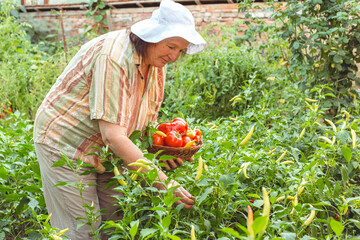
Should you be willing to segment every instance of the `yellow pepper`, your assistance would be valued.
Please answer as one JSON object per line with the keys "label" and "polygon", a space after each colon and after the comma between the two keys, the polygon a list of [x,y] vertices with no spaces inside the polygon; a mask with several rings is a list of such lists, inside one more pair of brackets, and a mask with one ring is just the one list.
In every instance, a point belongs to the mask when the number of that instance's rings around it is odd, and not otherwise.
{"label": "yellow pepper", "polygon": [[[306,226],[310,225],[310,224],[313,220],[315,216],[316,212],[315,210],[311,210],[311,212],[309,216],[305,221],[303,225]],[[312,207],[314,206],[310,205],[311,208],[314,208]]]}
{"label": "yellow pepper", "polygon": [[271,208],[270,203],[269,197],[265,187],[262,187],[263,199],[264,204],[263,207],[263,215],[261,216],[265,216],[267,217],[265,226],[264,227],[261,232],[263,233],[267,227],[269,219],[270,213]]}
{"label": "yellow pepper", "polygon": [[197,171],[197,174],[195,178],[195,181],[197,181],[201,178],[203,167],[203,161],[201,155],[199,158],[199,163]]}
{"label": "yellow pepper", "polygon": [[285,165],[289,164],[293,164],[295,162],[291,161],[283,161],[285,162],[281,162],[280,164]]}
{"label": "yellow pepper", "polygon": [[307,128],[303,128],[303,129],[300,134],[297,140],[295,141],[298,141],[304,136],[306,129]]}
{"label": "yellow pepper", "polygon": [[331,120],[325,119],[326,122],[330,124],[333,129],[334,133],[338,132],[337,131],[337,129],[335,125]]}
{"label": "yellow pepper", "polygon": [[318,100],[307,98],[305,98],[306,101],[311,102],[317,102]]}
{"label": "yellow pepper", "polygon": [[352,128],[351,130],[352,142],[352,146],[354,150],[356,147],[356,133]]}
{"label": "yellow pepper", "polygon": [[244,145],[248,142],[252,135],[254,131],[255,125],[253,125],[250,130],[249,132],[244,139],[240,142],[240,146]]}
{"label": "yellow pepper", "polygon": [[[120,172],[117,166],[114,165],[114,167],[113,171],[115,176],[121,175],[120,174]],[[117,180],[122,186],[126,186],[128,184],[122,179],[117,178]]]}
{"label": "yellow pepper", "polygon": [[274,148],[274,149],[268,152],[267,154],[269,155],[276,151],[277,148]]}
{"label": "yellow pepper", "polygon": [[275,161],[278,162],[279,162],[283,159],[287,152],[287,150]]}
{"label": "yellow pepper", "polygon": [[166,137],[167,135],[165,133],[159,130],[154,133],[158,134],[159,136]]}
{"label": "yellow pepper", "polygon": [[245,162],[247,163],[243,163],[241,166],[242,171],[243,169],[243,173],[245,177],[245,178],[249,179],[248,175],[247,174],[247,167],[251,164],[253,163],[251,162]]}
{"label": "yellow pepper", "polygon": [[194,225],[191,225],[191,240],[196,240],[195,229]]}
{"label": "yellow pepper", "polygon": [[[330,144],[330,145],[333,145],[333,141],[330,140],[329,138],[322,136],[318,137],[323,140]],[[334,140],[334,139],[333,139]]]}

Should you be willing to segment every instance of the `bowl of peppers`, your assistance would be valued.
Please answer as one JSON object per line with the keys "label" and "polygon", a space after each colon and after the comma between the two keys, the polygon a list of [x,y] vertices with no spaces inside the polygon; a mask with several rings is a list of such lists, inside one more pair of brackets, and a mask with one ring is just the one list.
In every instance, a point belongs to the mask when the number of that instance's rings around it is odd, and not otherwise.
{"label": "bowl of peppers", "polygon": [[195,153],[203,146],[202,137],[202,133],[200,130],[195,128],[193,129],[189,127],[187,122],[183,118],[177,117],[170,121],[159,124],[156,128],[157,130],[152,136],[154,139],[153,145],[148,148],[148,153],[156,153],[162,150],[162,152],[157,155],[157,159],[158,158],[163,155],[168,155],[185,160],[190,160]]}

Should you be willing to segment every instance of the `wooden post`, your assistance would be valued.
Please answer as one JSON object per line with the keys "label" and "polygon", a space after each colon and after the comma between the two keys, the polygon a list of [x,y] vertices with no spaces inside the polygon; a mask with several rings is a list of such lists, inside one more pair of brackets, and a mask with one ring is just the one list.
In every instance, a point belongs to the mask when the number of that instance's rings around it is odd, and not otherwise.
{"label": "wooden post", "polygon": [[109,10],[106,10],[106,18],[109,31],[112,31],[112,26],[111,13],[111,9],[107,9]]}
{"label": "wooden post", "polygon": [[64,47],[65,57],[66,63],[67,61],[67,47],[65,35],[63,20],[63,11],[61,8],[60,13],[60,21],[62,32],[63,43]]}

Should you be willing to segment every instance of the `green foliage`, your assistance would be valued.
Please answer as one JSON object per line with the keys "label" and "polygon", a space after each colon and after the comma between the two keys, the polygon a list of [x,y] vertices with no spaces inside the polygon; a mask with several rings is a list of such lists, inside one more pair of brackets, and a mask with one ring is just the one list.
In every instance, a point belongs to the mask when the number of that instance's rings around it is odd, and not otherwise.
{"label": "green foliage", "polygon": [[[203,53],[191,56],[187,56],[171,65],[168,69],[168,78],[166,84],[164,107],[166,111],[175,112],[180,111],[186,116],[191,116],[195,118],[205,118],[214,119],[221,116],[229,116],[231,108],[228,103],[234,96],[241,96],[244,102],[251,103],[259,101],[261,96],[256,92],[261,90],[264,86],[268,84],[266,80],[270,73],[267,65],[265,59],[255,52],[249,52],[244,48],[237,46],[232,39],[222,39],[221,43],[221,47],[216,47],[217,39],[208,39],[209,45]],[[232,29],[225,29],[222,31],[235,31]],[[245,103],[243,111],[247,108]]]}
{"label": "green foliage", "polygon": [[[57,49],[53,48],[50,49],[43,47],[48,44],[40,40],[37,45],[31,43],[30,37],[25,30],[31,28],[29,24],[24,22],[20,22],[11,15],[11,10],[14,10],[14,6],[8,2],[4,1],[0,11],[0,21],[1,25],[0,32],[0,103],[8,107],[18,110],[27,116],[33,118],[39,105],[40,105],[50,88],[62,71],[67,63],[65,54],[62,48]],[[69,50],[68,55],[73,55],[78,47],[74,47]],[[49,50],[49,52],[42,51]]]}
{"label": "green foliage", "polygon": [[[197,124],[204,136],[204,146],[195,156],[195,162],[186,164],[182,167],[167,173],[169,177],[181,183],[195,197],[195,206],[191,211],[169,205],[168,195],[144,184],[141,189],[137,189],[130,180],[128,175],[125,176],[129,185],[116,187],[124,195],[117,198],[123,214],[123,219],[116,222],[105,222],[106,228],[115,227],[114,238],[131,239],[138,237],[142,239],[190,239],[190,227],[194,225],[197,239],[244,239],[248,236],[247,225],[247,205],[251,206],[254,212],[253,230],[259,236],[270,239],[294,238],[299,239],[329,239],[336,235],[345,239],[357,238],[360,227],[358,207],[360,203],[358,182],[360,170],[359,136],[353,145],[352,131],[359,135],[358,121],[359,105],[349,113],[345,111],[331,119],[324,120],[326,112],[322,105],[324,97],[321,90],[316,91],[316,101],[305,100],[310,92],[298,91],[291,82],[282,81],[277,93],[266,96],[270,103],[260,112],[256,105],[250,105],[244,114],[236,114],[236,104],[233,108],[235,114],[230,117],[219,118],[211,122],[203,121]],[[264,202],[261,190],[264,186],[269,193],[271,209],[268,225],[263,215]],[[195,181],[200,155],[204,162],[204,170],[199,181]],[[247,144],[241,145],[242,141],[255,123],[255,131]],[[315,211],[314,218],[308,225],[304,224],[310,215],[311,211]],[[144,174],[144,182],[152,182],[152,177]],[[323,141],[324,136],[336,140],[331,143]],[[153,155],[149,154],[148,158],[157,163]],[[245,170],[245,163],[251,163]],[[287,93],[285,102],[282,97]],[[260,229],[266,229],[262,235]]]}
{"label": "green foliage", "polygon": [[[357,236],[359,231],[359,187],[356,183],[360,172],[359,138],[357,136],[354,146],[351,134],[353,130],[359,135],[357,116],[360,110],[357,100],[349,116],[345,111],[332,119],[335,128],[326,119],[326,109],[322,105],[327,97],[321,89],[312,91],[316,94],[317,102],[305,102],[310,93],[301,91],[289,81],[282,80],[278,88],[271,94],[264,96],[268,102],[262,110],[254,104],[250,105],[245,113],[236,114],[236,103],[233,110],[234,116],[227,118],[220,118],[211,122],[203,122],[199,125],[205,139],[204,146],[196,156],[195,163],[186,164],[184,168],[175,170],[170,176],[183,184],[195,196],[196,208],[190,212],[181,212],[179,218],[173,217],[172,221],[181,220],[175,227],[181,232],[187,230],[187,235],[178,235],[182,238],[189,238],[189,224],[195,224],[197,236],[201,239],[216,239],[235,236],[246,237],[246,206],[250,205],[254,211],[255,224],[262,225],[261,215],[263,206],[261,187],[264,186],[270,193],[271,211],[269,223],[264,236],[270,239],[292,237],[299,238],[325,239],[339,233],[346,239]],[[208,170],[203,172],[202,178],[197,183],[195,179],[199,155],[201,155]],[[255,130],[249,142],[242,147],[240,143],[255,123]],[[316,212],[314,220],[307,227],[304,223],[313,208]],[[276,200],[281,196],[290,196],[292,199]],[[245,177],[244,163],[250,163]],[[325,135],[333,142],[329,144],[323,140]],[[304,134],[299,136],[304,128]],[[152,226],[153,231],[158,227]]]}
{"label": "green foliage", "polygon": [[32,123],[26,119],[24,115],[17,111],[13,114],[8,115],[0,120],[0,204],[0,240],[5,236],[9,237],[5,239],[19,239],[24,232],[24,229],[30,229],[37,225],[32,222],[33,216],[33,212],[39,214],[45,213],[45,204],[41,187],[41,181],[39,165],[37,164],[35,152],[32,140]]}
{"label": "green foliage", "polygon": [[[262,214],[264,206],[260,187],[265,187],[269,191],[271,210],[269,222],[263,236],[271,239],[292,236],[299,238],[327,239],[336,234],[340,236],[356,237],[360,226],[359,218],[360,190],[358,185],[360,169],[359,142],[359,121],[356,116],[360,113],[359,103],[354,99],[355,108],[345,111],[331,119],[324,120],[326,112],[322,105],[325,98],[323,89],[315,89],[317,102],[304,99],[309,96],[309,92],[303,92],[289,81],[278,78],[273,80],[276,93],[264,95],[266,105],[250,104],[243,114],[236,113],[240,102],[231,105],[234,116],[215,119],[211,122],[199,121],[196,126],[203,132],[204,147],[194,156],[195,162],[186,162],[184,166],[167,173],[168,177],[181,183],[195,198],[194,210],[184,210],[181,206],[173,207],[172,188],[160,191],[150,186],[156,177],[156,170],[141,174],[131,171],[118,177],[126,181],[126,186],[119,185],[115,188],[124,195],[117,197],[119,209],[123,215],[122,220],[105,222],[98,230],[108,231],[113,238],[130,239],[190,239],[190,226],[194,224],[197,239],[233,239],[237,236],[244,239],[247,235],[247,205],[251,206],[254,212],[254,229],[264,225]],[[22,203],[24,197],[32,199],[25,205],[21,217],[12,220],[10,229],[4,226],[3,231],[6,236],[12,236],[23,224],[24,219],[32,236],[47,236],[60,233],[46,222],[47,217],[44,213],[44,204],[41,196],[39,172],[33,173],[31,168],[38,168],[31,143],[31,125],[17,112],[5,117],[2,121],[1,133],[4,158],[1,163],[2,196],[13,196],[9,202],[8,197],[2,198],[1,213],[7,213],[2,223],[11,218],[15,207]],[[204,162],[204,169],[199,182],[195,180],[200,155]],[[308,227],[303,225],[313,208],[317,212],[314,219]],[[254,124],[254,133],[245,145],[240,144]],[[89,223],[98,215],[91,212],[89,206],[83,206],[89,210]],[[158,164],[154,154],[146,154],[147,158]],[[132,173],[139,175],[138,180],[131,180]],[[35,200],[39,201],[37,207],[31,204]],[[109,185],[118,184],[115,178]],[[64,158],[61,164],[70,163]],[[324,141],[325,135],[332,143]],[[276,200],[284,195],[285,200]],[[245,163],[251,164],[244,170]],[[21,159],[27,159],[24,165]],[[353,131],[356,136],[353,142]],[[8,146],[19,146],[14,149]],[[77,185],[80,191],[83,186]],[[278,160],[285,153],[284,158]],[[22,237],[27,235],[21,232]],[[300,136],[304,128],[304,134]]]}
{"label": "green foliage", "polygon": [[[275,20],[275,25],[269,26],[248,13],[247,16],[252,20],[247,22],[249,28],[245,31],[245,35],[242,39],[250,41],[255,39],[255,35],[259,35],[269,32],[268,38],[274,38],[274,33],[277,38],[282,38],[288,43],[287,50],[282,51],[281,57],[286,64],[287,69],[287,73],[294,81],[298,81],[302,83],[304,89],[317,85],[330,84],[334,94],[339,97],[340,101],[336,102],[332,109],[339,110],[341,106],[347,107],[351,107],[352,96],[348,93],[354,84],[360,86],[360,79],[358,75],[358,64],[360,60],[359,54],[360,50],[360,37],[359,28],[360,18],[358,14],[360,7],[357,0],[333,0],[329,1],[317,0],[306,0],[304,1],[288,1],[284,4],[278,3],[278,1],[266,1],[270,8],[274,11],[273,16]],[[244,12],[250,6],[245,4],[243,7]],[[272,32],[267,31],[272,28]]]}
{"label": "green foliage", "polygon": [[360,62],[359,52],[360,50],[360,18],[358,14],[360,7],[357,1],[351,0],[333,1],[311,0],[305,1],[290,1],[283,11],[277,11],[274,17],[282,22],[278,31],[282,38],[289,40],[292,55],[290,60],[291,68],[298,68],[302,77],[309,81],[309,85],[318,84],[331,83],[335,92],[341,94],[347,91],[352,85],[353,80],[360,86],[360,78],[356,76],[358,68],[355,64]]}
{"label": "green foliage", "polygon": [[[89,9],[86,14],[86,17],[91,18],[95,21],[95,27],[90,27],[90,30],[98,33],[103,34],[108,32],[108,22],[106,16],[106,10],[104,10],[106,6],[105,1],[103,0],[90,0],[89,3]],[[85,26],[86,29],[90,26]]]}
{"label": "green foliage", "polygon": [[[94,237],[94,239],[99,239],[100,231],[97,227],[97,223],[101,220],[101,215],[100,211],[96,213],[94,207],[93,202],[89,205],[84,199],[83,194],[84,190],[90,185],[93,184],[89,183],[84,184],[80,179],[80,175],[86,175],[91,173],[95,171],[92,165],[87,164],[78,159],[75,165],[73,160],[64,155],[61,155],[61,159],[54,163],[51,167],[61,167],[65,165],[74,172],[76,178],[75,182],[60,182],[53,186],[55,187],[60,186],[67,186],[74,189],[78,191],[82,201],[82,205],[84,209],[85,213],[85,217],[79,217],[75,220],[82,221],[77,224],[78,229],[79,228],[84,225],[87,225],[91,230],[91,237]],[[107,150],[107,149],[103,151],[107,154]]]}
{"label": "green foliage", "polygon": [[[304,51],[292,51],[295,41],[278,40],[276,29],[264,25],[255,27],[249,22],[249,30],[240,38],[236,27],[223,30],[222,39],[210,39],[208,48],[201,54],[186,57],[170,66],[165,99],[162,113],[164,118],[181,115],[188,121],[189,125],[198,127],[202,131],[204,145],[194,157],[194,161],[167,173],[168,177],[177,181],[194,196],[195,205],[193,210],[185,210],[182,205],[174,207],[173,187],[160,191],[151,186],[157,176],[155,169],[143,174],[128,170],[108,183],[124,195],[117,196],[117,204],[124,217],[118,221],[107,221],[98,229],[92,229],[95,236],[102,230],[107,231],[115,239],[191,239],[191,229],[194,225],[196,239],[247,239],[251,237],[248,226],[248,206],[252,207],[254,220],[252,228],[258,239],[350,239],[359,237],[360,227],[360,187],[359,123],[360,105],[355,93],[347,99],[341,99],[340,80],[335,84],[327,79],[314,79],[316,60],[301,63],[295,61]],[[51,58],[29,41],[28,37],[9,13],[11,6],[3,4],[1,9],[0,48],[0,102],[19,110],[13,114],[5,111],[0,122],[0,239],[28,239],[55,238],[64,233],[50,226],[42,194],[40,173],[32,142],[32,123],[28,119],[64,67],[64,54],[56,54]],[[263,216],[264,200],[262,196],[262,186],[268,191],[271,208],[269,219]],[[99,218],[89,205],[83,205],[87,213],[86,224],[92,225]],[[103,164],[109,170],[119,162],[102,149],[99,153],[109,160]],[[150,140],[140,141],[141,132],[136,132],[131,137],[144,152]],[[204,169],[200,179],[195,181],[200,155],[203,159]],[[255,129],[250,139],[245,145],[241,143],[253,125]],[[155,154],[146,154],[147,158],[159,165]],[[80,194],[84,186],[78,183],[62,183],[78,187]],[[330,48],[325,61],[335,61]],[[297,38],[300,48],[311,42]],[[322,6],[338,3],[334,1],[315,2]],[[328,41],[338,41],[337,35],[330,35]],[[290,20],[289,26],[305,27],[307,22],[297,26]],[[67,158],[57,164],[70,164]],[[329,115],[332,106],[337,106],[337,110]],[[138,179],[132,180],[131,174],[138,174]],[[315,218],[305,224],[313,212]],[[128,184],[118,185],[120,180],[124,180]],[[26,92],[18,93],[25,86]],[[315,37],[311,31],[308,36]]]}

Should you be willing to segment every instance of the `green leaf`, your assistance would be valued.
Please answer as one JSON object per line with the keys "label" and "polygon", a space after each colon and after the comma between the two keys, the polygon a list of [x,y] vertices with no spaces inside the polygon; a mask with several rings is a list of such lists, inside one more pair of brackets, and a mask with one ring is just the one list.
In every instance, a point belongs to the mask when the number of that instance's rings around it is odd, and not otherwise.
{"label": "green leaf", "polygon": [[254,233],[255,235],[263,231],[263,230],[266,226],[268,221],[268,217],[266,216],[260,216],[256,218],[253,223],[253,227]]}
{"label": "green leaf", "polygon": [[10,201],[15,201],[22,198],[24,195],[25,197],[25,194],[21,194],[14,193],[10,194],[9,194],[2,196],[2,198],[7,200]]}
{"label": "green leaf", "polygon": [[293,45],[294,50],[295,49],[298,49],[300,45],[298,41],[295,41]]}
{"label": "green leaf", "polygon": [[11,9],[10,11],[11,15],[17,18],[21,17],[20,16],[19,12],[15,9]]}
{"label": "green leaf", "polygon": [[302,171],[305,172],[309,170],[318,163],[316,162],[318,161],[313,161],[311,162],[304,167]]}
{"label": "green leaf", "polygon": [[161,156],[160,156],[159,160],[164,161],[170,160],[171,159],[175,159],[176,157],[168,155],[163,155]]}
{"label": "green leaf", "polygon": [[150,237],[155,233],[159,230],[158,229],[148,228],[144,229],[143,228],[140,232],[141,237],[148,237],[148,236]]}
{"label": "green leaf", "polygon": [[262,200],[255,200],[253,203],[254,206],[258,208],[260,208],[264,203],[264,201]]}
{"label": "green leaf", "polygon": [[166,206],[172,206],[172,204],[179,200],[180,199],[181,199],[180,197],[174,198],[173,197],[173,192],[171,191],[169,191],[167,195],[164,197],[163,201]]}
{"label": "green leaf", "polygon": [[181,238],[177,236],[168,234],[166,234],[167,237],[173,240],[181,240]]}
{"label": "green leaf", "polygon": [[336,181],[335,184],[335,186],[332,186],[334,190],[334,194],[333,192],[334,197],[336,197],[340,196],[340,195],[342,192],[342,188],[339,181]]}
{"label": "green leaf", "polygon": [[78,223],[76,229],[78,229],[85,225],[87,223],[83,222],[79,222],[81,223]]}
{"label": "green leaf", "polygon": [[22,5],[19,7],[22,12],[26,13],[27,12],[26,8]]}
{"label": "green leaf", "polygon": [[35,199],[33,198],[29,201],[28,205],[31,209],[35,210],[35,208],[39,207],[39,202]]}
{"label": "green leaf", "polygon": [[130,223],[130,227],[132,224],[132,226],[129,231],[131,237],[133,240],[137,232],[139,223],[139,220],[135,220],[137,221],[133,221]]}
{"label": "green leaf", "polygon": [[350,163],[352,156],[352,152],[350,148],[346,147],[342,147],[341,150],[342,153],[344,157],[347,161],[349,163]]}
{"label": "green leaf", "polygon": [[281,232],[281,237],[285,240],[294,240],[298,239],[296,237],[296,233],[287,232],[283,232],[282,234]]}
{"label": "green leaf", "polygon": [[203,219],[204,223],[204,225],[207,231],[210,231],[211,229],[211,222],[209,220],[205,219]]}
{"label": "green leaf", "polygon": [[68,184],[67,182],[60,182],[56,184],[55,183],[54,187],[59,186],[64,186]]}
{"label": "green leaf", "polygon": [[170,215],[167,216],[162,219],[162,225],[164,229],[168,229],[171,223],[171,220],[172,216]]}
{"label": "green leaf", "polygon": [[0,184],[0,192],[8,192],[14,190],[12,188],[7,186],[3,185]]}
{"label": "green leaf", "polygon": [[15,51],[21,54],[25,53],[24,52],[22,48],[17,48]]}
{"label": "green leaf", "polygon": [[150,138],[148,138],[148,141],[145,141],[145,140],[141,142],[141,148],[143,149],[147,149],[151,144],[150,142],[149,144]]}
{"label": "green leaf", "polygon": [[241,238],[240,234],[235,230],[231,228],[224,228],[219,230],[225,233],[227,233],[237,238]]}
{"label": "green leaf", "polygon": [[240,224],[236,224],[237,227],[244,232],[244,233],[249,234],[249,232],[247,228],[247,226],[243,226]]}
{"label": "green leaf", "polygon": [[221,175],[219,178],[220,181],[224,184],[224,188],[226,188],[226,186],[234,182],[234,181],[233,177],[232,177],[228,175]]}
{"label": "green leaf", "polygon": [[345,143],[349,137],[349,135],[348,131],[346,131],[342,130],[337,133],[337,138],[341,140],[342,143]]}
{"label": "green leaf", "polygon": [[212,191],[213,193],[213,189],[212,187],[208,187],[200,197],[197,202],[198,202],[198,205],[202,205],[201,204],[208,196]]}
{"label": "green leaf", "polygon": [[344,165],[342,165],[341,168],[342,181],[344,186],[346,186],[347,182],[349,178],[348,171],[348,167]]}
{"label": "green leaf", "polygon": [[105,3],[103,2],[99,2],[101,3],[97,6],[101,9],[102,9],[106,7]]}
{"label": "green leaf", "polygon": [[103,18],[104,17],[100,15],[96,15],[94,18],[95,21],[99,23]]}
{"label": "green leaf", "polygon": [[184,208],[185,204],[186,203],[182,203],[178,205],[177,205],[175,209],[176,209],[177,213],[178,213]]}
{"label": "green leaf", "polygon": [[342,59],[343,58],[339,55],[335,55],[333,59],[335,63],[341,63]]}
{"label": "green leaf", "polygon": [[150,210],[154,211],[165,212],[166,209],[163,207],[154,207],[150,209]]}
{"label": "green leaf", "polygon": [[66,163],[66,161],[65,161],[61,159],[57,161],[51,166],[54,167],[61,167],[65,165]]}
{"label": "green leaf", "polygon": [[34,193],[42,193],[42,191],[38,185],[28,185],[30,186],[25,186],[23,189],[23,191]]}
{"label": "green leaf", "polygon": [[8,176],[8,173],[5,167],[3,166],[1,166],[0,169],[0,178],[5,179],[3,180],[7,180]]}
{"label": "green leaf", "polygon": [[141,137],[142,132],[138,130],[134,130],[136,131],[133,131],[131,135],[130,134],[129,139],[133,142]]}
{"label": "green leaf", "polygon": [[40,168],[39,164],[32,164],[31,166],[32,172],[33,170],[35,174],[39,176],[41,175],[40,172]]}
{"label": "green leaf", "polygon": [[344,227],[341,222],[334,220],[336,219],[331,218],[330,223],[331,228],[335,233],[338,236],[343,232],[344,228]]}

